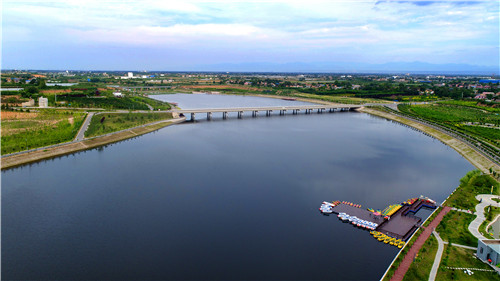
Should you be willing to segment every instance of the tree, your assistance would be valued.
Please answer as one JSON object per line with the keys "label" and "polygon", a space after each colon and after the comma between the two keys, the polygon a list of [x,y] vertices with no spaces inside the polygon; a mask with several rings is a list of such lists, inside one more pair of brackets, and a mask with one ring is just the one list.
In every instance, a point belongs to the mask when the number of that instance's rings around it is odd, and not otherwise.
{"label": "tree", "polygon": [[36,80],[38,81],[37,82],[38,88],[43,89],[47,88],[46,82],[45,79],[40,78]]}
{"label": "tree", "polygon": [[32,96],[33,95],[38,93],[39,91],[37,87],[33,86],[27,86],[24,91],[21,92],[21,96],[25,98],[31,98]]}

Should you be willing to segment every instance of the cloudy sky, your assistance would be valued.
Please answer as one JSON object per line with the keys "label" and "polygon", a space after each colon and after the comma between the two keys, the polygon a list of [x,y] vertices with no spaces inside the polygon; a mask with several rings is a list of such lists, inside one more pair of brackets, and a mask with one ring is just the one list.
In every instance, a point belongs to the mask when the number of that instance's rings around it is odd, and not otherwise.
{"label": "cloudy sky", "polygon": [[373,64],[416,61],[438,64],[456,63],[478,65],[499,68],[499,1],[358,1],[354,0],[336,1],[145,1],[38,1],[4,0],[2,10],[2,68],[105,70],[198,70],[208,65],[258,63],[354,63],[365,62]]}

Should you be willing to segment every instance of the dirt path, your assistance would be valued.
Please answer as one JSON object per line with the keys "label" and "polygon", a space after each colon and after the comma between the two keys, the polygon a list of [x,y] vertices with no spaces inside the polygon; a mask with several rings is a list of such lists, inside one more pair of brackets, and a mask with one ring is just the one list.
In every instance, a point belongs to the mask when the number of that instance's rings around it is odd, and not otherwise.
{"label": "dirt path", "polygon": [[399,281],[403,280],[404,276],[408,270],[410,266],[420,249],[424,244],[428,238],[429,238],[433,231],[441,221],[443,218],[451,209],[450,207],[444,207],[440,212],[434,219],[424,230],[417,239],[408,252],[390,280],[393,281]]}

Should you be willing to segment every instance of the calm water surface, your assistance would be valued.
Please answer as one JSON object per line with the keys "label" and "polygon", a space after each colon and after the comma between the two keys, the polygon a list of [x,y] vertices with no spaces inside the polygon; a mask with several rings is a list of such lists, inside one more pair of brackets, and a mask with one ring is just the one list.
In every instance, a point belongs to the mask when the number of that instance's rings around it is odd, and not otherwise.
{"label": "calm water surface", "polygon": [[[335,216],[322,216],[317,209],[323,200],[346,200],[361,204],[365,207],[382,208],[422,194],[443,201],[458,183],[459,178],[473,167],[457,153],[440,142],[403,126],[364,114],[350,112],[325,114],[295,115],[204,121],[173,126],[139,137],[104,147],[13,169],[2,172],[2,279],[124,280],[129,279],[211,280],[271,279],[276,280],[378,280],[399,249],[377,242],[369,233],[340,222]],[[163,96],[167,100],[179,102],[181,107],[223,106],[244,101],[240,106],[256,106],[263,102],[258,98],[242,97],[218,96],[215,105],[205,95]],[[264,99],[271,105],[290,105],[294,102]],[[203,98],[202,104],[188,103]]]}

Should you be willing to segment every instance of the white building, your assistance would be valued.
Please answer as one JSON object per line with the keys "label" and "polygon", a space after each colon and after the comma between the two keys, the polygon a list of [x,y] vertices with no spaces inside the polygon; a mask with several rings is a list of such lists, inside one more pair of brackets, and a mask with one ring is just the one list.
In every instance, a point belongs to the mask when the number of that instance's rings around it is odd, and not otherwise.
{"label": "white building", "polygon": [[43,97],[41,97],[38,99],[39,107],[42,108],[47,108],[48,106],[48,99]]}
{"label": "white building", "polygon": [[133,78],[133,72],[128,72],[127,78],[128,77],[129,78]]}
{"label": "white building", "polygon": [[123,97],[123,94],[120,92],[113,92],[114,97]]}

